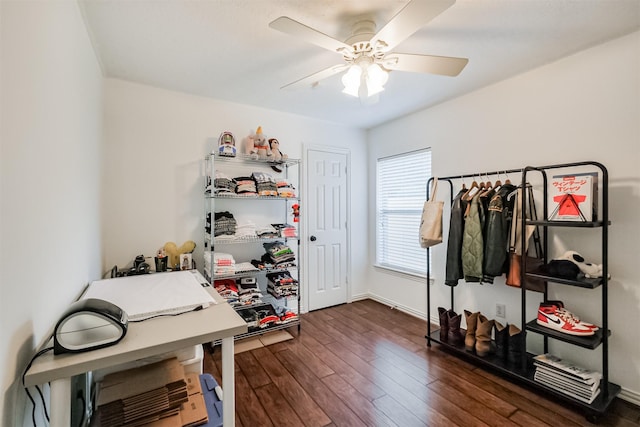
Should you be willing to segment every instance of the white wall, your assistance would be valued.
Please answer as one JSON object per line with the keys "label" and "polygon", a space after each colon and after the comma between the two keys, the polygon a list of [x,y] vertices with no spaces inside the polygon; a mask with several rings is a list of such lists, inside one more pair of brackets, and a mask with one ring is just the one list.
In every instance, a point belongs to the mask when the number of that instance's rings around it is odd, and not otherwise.
{"label": "white wall", "polygon": [[[638,243],[640,236],[640,147],[640,33],[636,32],[464,96],[373,129],[369,134],[369,164],[374,165],[378,157],[432,146],[434,175],[447,176],[493,170],[589,160],[601,161],[608,168],[610,180],[610,208],[609,265],[613,278],[609,283],[609,326],[613,333],[610,340],[610,379],[623,386],[626,398],[640,400],[640,330],[636,327],[640,319],[640,289],[637,285]],[[456,289],[455,311],[480,310],[491,318],[495,315],[495,302],[507,303],[507,321],[519,324],[519,290],[506,287],[501,278],[493,285],[468,285],[462,281]],[[424,282],[401,277],[370,267],[370,292],[376,298],[393,302],[410,312],[426,316],[426,290]],[[585,318],[598,319],[600,292],[557,287],[553,288],[556,296],[564,299],[569,309]],[[432,288],[432,314],[438,306],[449,306],[449,288],[443,285],[446,244],[433,249],[433,274],[436,280]],[[598,230],[587,239],[571,232],[563,243],[581,253],[589,260],[600,262]],[[554,345],[553,351],[596,369],[601,366],[600,351],[583,350],[570,346]],[[375,234],[375,197],[370,197],[369,237],[373,243]],[[369,171],[370,194],[375,194],[375,167]],[[399,139],[407,141],[401,148],[388,142]],[[370,264],[375,260],[374,245],[370,245]],[[449,194],[440,187],[440,198],[448,200]]]}
{"label": "white wall", "polygon": [[114,264],[124,268],[138,253],[150,257],[169,240],[180,244],[191,239],[198,245],[194,257],[201,268],[204,224],[203,173],[204,156],[217,146],[218,135],[224,130],[234,133],[237,145],[258,126],[262,126],[265,137],[277,137],[282,152],[293,158],[302,158],[304,147],[317,145],[347,148],[351,153],[351,181],[353,226],[350,231],[352,239],[352,294],[358,295],[366,294],[366,283],[363,279],[366,266],[366,222],[354,220],[366,217],[366,151],[364,131],[284,113],[168,91],[114,79],[107,79],[105,93],[105,120],[106,138],[103,203],[105,207],[102,225],[104,237],[103,266],[109,270]]}
{"label": "white wall", "polygon": [[21,373],[34,351],[44,340],[58,317],[86,284],[100,276],[100,174],[102,77],[76,2],[66,1],[33,2],[1,1],[0,6],[1,50],[1,164],[0,323],[0,368],[3,400],[0,404],[0,423],[5,426],[21,425],[27,399],[19,383]]}

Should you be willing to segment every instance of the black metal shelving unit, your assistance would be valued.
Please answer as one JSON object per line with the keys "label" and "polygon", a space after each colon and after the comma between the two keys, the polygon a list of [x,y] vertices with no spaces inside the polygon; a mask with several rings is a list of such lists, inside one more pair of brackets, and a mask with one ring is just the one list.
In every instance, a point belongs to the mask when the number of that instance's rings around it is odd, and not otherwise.
{"label": "black metal shelving unit", "polygon": [[[546,284],[543,294],[546,302],[548,286],[572,286],[590,290],[601,289],[602,326],[593,336],[584,337],[567,335],[538,325],[535,319],[527,321],[526,299],[528,290],[521,286],[521,330],[542,335],[544,342],[544,353],[548,352],[548,340],[553,339],[591,350],[602,348],[602,370],[601,391],[592,403],[586,403],[551,388],[534,380],[535,368],[532,360],[535,355],[526,351],[526,339],[523,340],[522,357],[520,361],[507,361],[494,356],[480,357],[474,353],[465,351],[464,345],[454,346],[439,339],[439,330],[432,331],[429,326],[426,337],[428,347],[433,342],[438,343],[443,349],[496,372],[535,390],[544,391],[545,395],[553,397],[583,410],[587,419],[594,421],[603,416],[621,389],[619,385],[609,382],[608,363],[608,339],[612,332],[608,328],[608,227],[610,223],[608,215],[608,173],[603,164],[591,161],[580,162],[533,167],[529,166],[519,169],[478,173],[446,177],[438,177],[439,181],[447,181],[450,185],[450,202],[453,202],[453,180],[512,173],[522,173],[521,187],[526,187],[528,174],[534,172],[540,173],[543,181],[543,220],[522,220],[522,241],[526,240],[526,225],[534,225],[543,229],[544,260],[547,264],[548,228],[553,227],[582,228],[600,229],[601,233],[601,251],[603,267],[603,277],[596,279],[581,278],[575,281],[551,276],[542,270],[527,272],[526,257],[522,257],[521,266],[522,276],[521,283],[525,283],[526,279],[542,279]],[[548,185],[547,172],[551,170],[579,168],[589,167],[598,171],[602,189],[599,195],[602,217],[594,221],[549,221],[548,204]],[[430,323],[431,317],[430,276],[430,248],[427,252],[427,318]],[[522,212],[526,211],[527,202],[527,192],[523,192],[523,196],[520,201]],[[450,308],[454,309],[454,287],[451,287]],[[426,185],[426,199],[429,200],[429,192],[433,178]]]}
{"label": "black metal shelving unit", "polygon": [[[552,227],[567,228],[591,228],[600,230],[602,266],[602,277],[595,279],[582,278],[575,280],[569,280],[544,274],[538,271],[526,273],[526,257],[522,257],[523,284],[526,278],[542,278],[550,286],[572,286],[595,291],[598,288],[601,292],[601,306],[602,324],[600,329],[592,336],[584,337],[567,335],[538,325],[535,320],[526,322],[526,292],[522,290],[522,320],[527,330],[544,336],[544,348],[547,353],[549,338],[562,341],[576,346],[592,350],[600,348],[602,352],[601,383],[601,391],[594,402],[588,404],[563,395],[562,397],[581,407],[587,411],[589,415],[595,418],[603,415],[620,391],[620,386],[609,382],[608,361],[608,343],[611,332],[608,328],[608,283],[609,279],[608,264],[608,228],[610,224],[608,209],[608,171],[603,164],[593,161],[579,162],[541,166],[528,166],[523,169],[522,178],[522,184],[526,184],[528,174],[537,172],[542,176],[543,184],[543,221],[532,221],[523,218],[522,236],[524,236],[526,225],[535,225],[542,228],[544,233],[544,243],[547,247],[547,240],[548,229]],[[559,169],[579,172],[585,169],[597,172],[601,190],[598,196],[602,218],[596,218],[592,221],[559,221],[551,219],[548,210],[548,178],[547,173]],[[526,202],[526,195],[522,199],[522,207]],[[547,300],[546,290],[543,297]],[[599,213],[593,211],[593,216]],[[544,251],[546,257],[547,252],[546,247]]]}

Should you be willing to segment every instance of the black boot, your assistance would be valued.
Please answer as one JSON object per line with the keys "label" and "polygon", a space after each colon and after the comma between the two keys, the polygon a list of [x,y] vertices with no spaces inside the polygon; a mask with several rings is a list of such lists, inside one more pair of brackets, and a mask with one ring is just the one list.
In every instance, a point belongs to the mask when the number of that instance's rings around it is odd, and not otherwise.
{"label": "black boot", "polygon": [[496,356],[503,360],[507,359],[509,344],[509,325],[507,324],[504,326],[499,323],[496,320],[494,324],[495,328],[495,332]]}
{"label": "black boot", "polygon": [[440,326],[439,334],[441,342],[448,342],[449,325],[448,320],[447,310],[442,307],[438,307]]}
{"label": "black boot", "polygon": [[508,346],[509,350],[508,355],[508,360],[513,363],[519,366],[522,360],[523,353],[522,353],[525,342],[525,332],[520,330],[519,328],[514,325],[509,325],[508,330],[509,331]]}

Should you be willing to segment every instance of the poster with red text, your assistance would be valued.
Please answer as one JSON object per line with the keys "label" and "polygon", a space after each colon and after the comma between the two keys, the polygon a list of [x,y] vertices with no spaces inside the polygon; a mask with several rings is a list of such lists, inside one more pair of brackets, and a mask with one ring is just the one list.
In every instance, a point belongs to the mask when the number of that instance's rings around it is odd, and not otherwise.
{"label": "poster with red text", "polygon": [[598,173],[581,173],[583,174],[561,175],[553,176],[550,185],[548,203],[549,220],[556,221],[577,221],[588,222],[597,220],[597,187]]}

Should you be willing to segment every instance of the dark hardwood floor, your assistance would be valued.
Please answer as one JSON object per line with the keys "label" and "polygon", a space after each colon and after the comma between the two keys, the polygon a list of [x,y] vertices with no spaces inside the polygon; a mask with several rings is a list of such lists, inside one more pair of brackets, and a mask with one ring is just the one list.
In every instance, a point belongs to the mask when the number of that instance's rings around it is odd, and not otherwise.
{"label": "dark hardwood floor", "polygon": [[[268,426],[455,426],[592,426],[580,411],[553,401],[439,349],[437,343],[428,349],[425,338],[426,322],[371,300],[365,300],[307,313],[302,316],[302,330],[290,329],[294,339],[235,355],[236,425],[245,427]],[[599,426],[640,426],[640,409],[617,398],[607,415],[599,421]],[[205,350],[204,370],[221,382],[219,346]]]}

